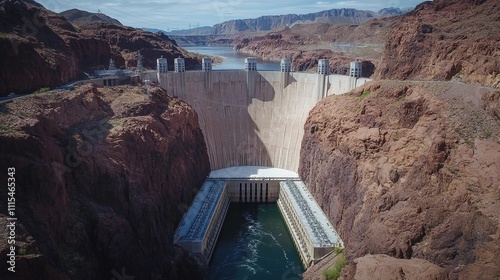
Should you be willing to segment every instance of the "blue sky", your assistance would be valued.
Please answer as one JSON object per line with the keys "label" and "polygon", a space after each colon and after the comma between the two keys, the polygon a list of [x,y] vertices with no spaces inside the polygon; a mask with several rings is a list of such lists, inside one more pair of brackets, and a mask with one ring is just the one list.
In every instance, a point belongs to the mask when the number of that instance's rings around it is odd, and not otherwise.
{"label": "blue sky", "polygon": [[124,0],[88,0],[84,1],[64,0],[36,0],[52,11],[59,12],[74,8],[94,12],[100,11],[118,20],[125,25],[136,27],[148,27],[166,30],[179,29],[185,29],[197,26],[210,26],[227,20],[259,17],[263,15],[301,14],[336,8],[351,8],[376,11],[386,7],[413,7],[424,1],[418,0],[369,0],[347,1],[324,0],[320,1],[302,0],[257,0],[253,1],[235,0],[145,0],[138,1]]}

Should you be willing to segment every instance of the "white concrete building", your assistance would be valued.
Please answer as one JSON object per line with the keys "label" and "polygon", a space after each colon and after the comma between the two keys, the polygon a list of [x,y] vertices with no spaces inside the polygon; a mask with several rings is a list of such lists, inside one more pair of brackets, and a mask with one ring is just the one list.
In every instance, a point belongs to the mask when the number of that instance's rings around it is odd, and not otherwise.
{"label": "white concrete building", "polygon": [[206,57],[202,59],[202,70],[205,71],[211,71],[212,69],[212,59],[207,57]]}
{"label": "white concrete building", "polygon": [[280,67],[281,72],[291,72],[291,60],[289,58],[285,58],[281,60]]}
{"label": "white concrete building", "polygon": [[318,62],[318,69],[317,73],[323,75],[329,75],[329,60],[327,59],[319,59]]}
{"label": "white concrete building", "polygon": [[350,72],[349,72],[350,77],[360,78],[361,77],[362,69],[362,62],[358,60],[357,60],[350,63]]}
{"label": "white concrete building", "polygon": [[184,58],[175,58],[174,61],[174,71],[177,73],[185,72],[185,62]]}
{"label": "white concrete building", "polygon": [[167,73],[168,69],[168,63],[166,58],[162,58],[164,57],[162,55],[160,59],[159,57],[157,60],[157,73]]}
{"label": "white concrete building", "polygon": [[322,258],[326,255],[332,252],[335,247],[344,248],[343,242],[335,230],[322,210],[312,196],[302,181],[298,180],[288,180],[280,182],[280,193],[278,201],[278,205],[298,250],[302,261],[306,268],[312,265]]}
{"label": "white concrete building", "polygon": [[245,58],[245,70],[250,71],[257,71],[257,59],[253,57],[247,57],[249,58]]}
{"label": "white concrete building", "polygon": [[197,194],[192,204],[181,221],[174,235],[174,243],[199,256],[204,261],[208,263],[212,254],[229,205],[230,199],[227,194],[225,181],[206,180],[200,190]]}

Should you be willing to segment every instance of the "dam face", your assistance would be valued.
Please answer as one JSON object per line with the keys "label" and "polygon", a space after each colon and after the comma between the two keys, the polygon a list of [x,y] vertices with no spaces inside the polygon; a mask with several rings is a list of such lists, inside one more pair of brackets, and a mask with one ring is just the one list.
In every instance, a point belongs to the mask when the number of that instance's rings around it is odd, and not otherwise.
{"label": "dam face", "polygon": [[174,237],[174,242],[198,256],[202,262],[209,263],[230,203],[277,203],[304,267],[308,267],[332,252],[335,247],[344,247],[343,242],[297,174],[304,125],[310,111],[318,101],[329,95],[344,93],[370,80],[346,76],[291,72],[228,70],[226,71],[197,71],[142,74],[144,79],[155,80],[172,95],[180,97],[194,108],[197,113],[207,146],[212,172],[203,185],[181,222]]}
{"label": "dam face", "polygon": [[212,170],[235,166],[269,166],[298,172],[301,141],[303,136],[303,127],[310,111],[318,101],[329,95],[344,93],[370,80],[339,75],[322,75],[310,73],[263,71],[227,70],[225,71],[197,71],[158,73],[146,74],[145,78],[156,81],[172,95],[180,97],[192,106],[198,115],[200,126],[204,135]]}

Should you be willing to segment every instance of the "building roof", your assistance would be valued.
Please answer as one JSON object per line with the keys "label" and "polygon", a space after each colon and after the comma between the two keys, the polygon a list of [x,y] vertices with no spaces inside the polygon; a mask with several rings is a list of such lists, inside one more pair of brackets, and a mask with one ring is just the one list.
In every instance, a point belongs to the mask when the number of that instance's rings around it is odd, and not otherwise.
{"label": "building roof", "polygon": [[297,173],[295,172],[283,169],[261,166],[237,166],[216,170],[211,172],[208,178],[233,179],[273,179],[277,180],[290,179],[298,179],[299,177]]}
{"label": "building roof", "polygon": [[191,206],[181,221],[174,236],[174,242],[185,241],[200,241],[204,236],[221,195],[222,195],[225,185],[225,181],[206,180],[202,186],[202,187],[196,196]]}
{"label": "building roof", "polygon": [[344,247],[343,243],[340,237],[333,227],[324,213],[310,193],[303,182],[299,180],[286,180],[279,183],[282,187],[281,191],[285,191],[294,210],[304,226],[307,234],[312,242],[314,247]]}

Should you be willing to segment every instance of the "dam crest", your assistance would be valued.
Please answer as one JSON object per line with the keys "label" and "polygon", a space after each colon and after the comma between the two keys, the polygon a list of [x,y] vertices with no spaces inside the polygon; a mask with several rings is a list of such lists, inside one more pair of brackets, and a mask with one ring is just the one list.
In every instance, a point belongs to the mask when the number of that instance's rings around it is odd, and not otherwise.
{"label": "dam crest", "polygon": [[178,227],[173,241],[200,258],[200,262],[209,262],[230,203],[277,203],[305,268],[309,267],[333,251],[335,247],[344,248],[343,242],[298,175],[301,142],[304,134],[303,128],[310,111],[322,98],[345,93],[371,80],[355,76],[329,75],[326,61],[319,61],[318,73],[290,72],[282,64],[282,71],[257,71],[252,60],[248,60],[244,70],[211,70],[211,65],[204,61],[204,71],[184,71],[182,65],[177,65],[174,72],[143,73],[141,78],[155,81],[173,95],[181,98],[193,107],[197,114],[207,147],[212,172],[202,186]]}

